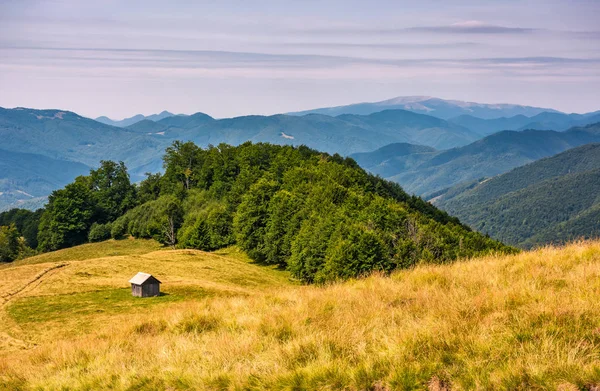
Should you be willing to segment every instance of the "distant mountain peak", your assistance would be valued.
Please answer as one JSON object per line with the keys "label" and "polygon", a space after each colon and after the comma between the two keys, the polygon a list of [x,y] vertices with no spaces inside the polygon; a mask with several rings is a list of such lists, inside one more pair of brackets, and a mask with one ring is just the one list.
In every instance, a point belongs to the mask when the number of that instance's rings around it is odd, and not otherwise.
{"label": "distant mountain peak", "polygon": [[385,105],[410,104],[408,103],[419,103],[427,100],[434,99],[433,97],[429,96],[399,96],[394,98],[393,98],[379,102],[380,104]]}
{"label": "distant mountain peak", "polygon": [[341,106],[321,108],[293,113],[290,115],[303,115],[314,113],[335,116],[346,114],[367,115],[387,109],[400,109],[433,116],[443,119],[448,119],[464,115],[472,115],[484,119],[494,119],[504,117],[512,117],[516,115],[523,115],[531,117],[544,112],[561,113],[555,109],[526,106],[518,104],[500,103],[491,104],[454,100],[447,100],[430,96],[399,96],[394,98],[376,102],[367,102]]}
{"label": "distant mountain peak", "polygon": [[158,114],[154,114],[146,116],[142,114],[137,114],[131,117],[120,120],[114,120],[109,118],[105,116],[97,117],[95,120],[102,123],[113,126],[121,127],[125,127],[130,126],[143,120],[149,120],[155,122],[168,117],[174,116],[174,114],[168,111],[164,110]]}

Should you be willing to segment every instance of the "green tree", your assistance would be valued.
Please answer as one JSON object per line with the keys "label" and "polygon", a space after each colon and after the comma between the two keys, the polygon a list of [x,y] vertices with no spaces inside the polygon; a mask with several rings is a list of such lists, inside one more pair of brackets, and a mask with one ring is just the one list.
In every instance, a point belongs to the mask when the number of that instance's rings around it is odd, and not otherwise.
{"label": "green tree", "polygon": [[270,200],[277,188],[277,184],[273,181],[262,178],[255,183],[243,197],[234,219],[234,230],[236,237],[236,241],[243,250],[247,251],[250,257],[258,261],[263,262],[267,259],[266,246],[264,238],[268,221],[268,206]]}
{"label": "green tree", "polygon": [[88,231],[92,223],[92,219],[96,211],[96,207],[94,197],[89,185],[88,177],[78,177],[74,182],[68,185],[63,189],[54,191],[49,197],[47,206],[41,218],[38,235],[39,249],[43,251],[51,251],[84,243],[87,241]]}
{"label": "green tree", "polygon": [[[179,199],[172,195],[160,196],[156,201],[151,201],[132,209],[112,224],[113,228],[111,235],[116,238],[119,238],[126,233],[138,238],[152,238],[165,245],[174,246],[177,242],[177,233],[183,221],[183,217],[184,213]],[[128,226],[123,233],[123,226]]]}
{"label": "green tree", "polygon": [[14,209],[0,213],[0,226],[8,226],[14,223],[19,233],[24,239],[28,247],[36,248],[38,245],[37,239],[39,222],[43,212],[43,209],[39,209],[34,212],[24,209]]}
{"label": "green tree", "polygon": [[265,230],[265,251],[266,263],[272,264],[276,264],[283,267],[287,266],[287,262],[292,252],[292,241],[297,234],[305,217],[301,198],[286,190],[279,190],[272,198],[268,207],[268,218]]}
{"label": "green tree", "polygon": [[11,226],[0,226],[0,262],[11,262],[19,257],[21,245],[19,232],[14,224],[9,225]]}
{"label": "green tree", "polygon": [[185,248],[194,248],[209,251],[225,247],[234,243],[234,239],[232,231],[232,214],[227,209],[225,204],[221,202],[208,200],[185,216],[185,221],[178,234],[178,246]]}
{"label": "green tree", "polygon": [[187,142],[175,141],[171,146],[167,148],[163,161],[163,165],[165,169],[164,177],[167,183],[171,184],[171,191],[174,191],[178,184],[180,189],[189,190],[197,183],[198,174],[197,169],[201,164],[201,149],[192,142]]}
{"label": "green tree", "polygon": [[161,183],[162,175],[159,173],[154,174],[150,173],[146,173],[146,178],[140,184],[138,188],[138,200],[140,204],[150,201],[158,199],[160,195]]}
{"label": "green tree", "polygon": [[101,161],[101,165],[97,170],[90,170],[89,181],[97,206],[95,220],[101,223],[111,222],[136,205],[136,191],[135,186],[131,184],[127,168],[123,162]]}
{"label": "green tree", "polygon": [[177,243],[177,233],[183,221],[183,212],[181,203],[176,197],[168,196],[170,197],[165,197],[163,207],[160,214],[160,218],[159,222],[161,229],[160,235],[155,236],[155,239],[164,244],[174,248]]}

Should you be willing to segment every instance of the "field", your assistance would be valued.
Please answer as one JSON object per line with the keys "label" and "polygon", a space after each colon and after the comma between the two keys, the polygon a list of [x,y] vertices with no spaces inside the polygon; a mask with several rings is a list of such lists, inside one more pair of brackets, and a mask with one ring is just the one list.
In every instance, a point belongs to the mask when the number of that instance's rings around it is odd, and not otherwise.
{"label": "field", "polygon": [[[600,388],[600,242],[580,242],[561,248],[546,248],[516,255],[468,260],[445,266],[422,265],[407,271],[326,286],[302,286],[291,280],[286,272],[252,263],[235,248],[212,253],[190,250],[166,250],[151,241],[125,240],[86,245],[35,257],[0,267],[0,389],[11,390],[146,390],[265,390],[412,390],[529,389],[596,390]],[[127,281],[138,271],[150,272],[162,281],[163,296],[143,299],[131,297]]]}

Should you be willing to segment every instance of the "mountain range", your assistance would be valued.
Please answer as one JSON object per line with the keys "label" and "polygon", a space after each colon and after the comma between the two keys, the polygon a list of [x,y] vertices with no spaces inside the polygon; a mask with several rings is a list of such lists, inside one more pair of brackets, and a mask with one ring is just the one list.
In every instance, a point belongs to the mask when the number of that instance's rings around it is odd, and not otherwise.
{"label": "mountain range", "polygon": [[292,115],[321,114],[335,116],[346,114],[351,114],[366,115],[385,110],[391,110],[400,109],[433,116],[444,119],[449,119],[463,115],[469,115],[485,119],[490,119],[504,117],[510,117],[520,115],[531,117],[544,112],[559,112],[552,109],[510,104],[486,104],[453,100],[446,100],[429,96],[403,96],[377,102],[368,102],[341,106],[321,108],[297,112],[288,113]]}
{"label": "mountain range", "polygon": [[83,117],[71,112],[58,110],[10,109],[0,109],[0,135],[3,149],[19,152],[39,154],[55,159],[78,161],[90,166],[97,165],[101,159],[124,160],[136,175],[138,169],[157,171],[161,168],[160,153],[174,140],[189,140],[204,146],[225,142],[234,145],[247,141],[266,142],[277,144],[302,144],[327,152],[344,154],[375,149],[390,143],[401,142],[430,145],[436,148],[446,148],[468,144],[478,138],[477,134],[461,126],[433,117],[400,110],[377,113],[367,116],[348,115],[332,117],[322,115],[292,116],[281,115],[267,116],[248,116],[217,120],[203,113],[186,116],[170,116],[154,122],[146,119],[129,126],[121,128],[108,125]]}
{"label": "mountain range", "polygon": [[136,133],[149,133],[158,134],[171,139],[189,139],[202,145],[215,144],[224,142],[235,145],[247,141],[259,141],[280,144],[303,144],[327,152],[345,154],[372,149],[393,142],[405,142],[428,145],[443,149],[467,144],[479,138],[476,133],[459,125],[453,124],[441,119],[402,110],[390,110],[364,116],[360,115],[343,115],[336,117],[314,114],[303,116],[276,115],[270,116],[248,116],[217,120],[203,113],[198,113],[191,116],[171,117],[152,123],[146,120],[125,128]]}
{"label": "mountain range", "polygon": [[[63,110],[0,109],[0,210],[16,206],[33,208],[41,205],[49,193],[99,164],[100,160],[121,160],[127,164],[132,180],[139,181],[146,172],[162,171],[162,153],[175,140],[192,141],[201,146],[224,144],[238,145],[247,141],[280,144],[305,145],[318,150],[352,157],[363,167],[376,174],[398,183],[409,192],[429,199],[459,216],[465,216],[466,222],[478,229],[483,229],[478,219],[470,219],[467,205],[449,196],[471,190],[483,182],[516,168],[582,145],[600,142],[600,112],[584,114],[566,114],[553,110],[513,105],[484,105],[434,99],[420,99],[428,105],[430,115],[415,112],[423,109],[410,104],[411,98],[394,100],[411,110],[397,109],[384,110],[366,114],[354,114],[346,112],[356,109],[355,105],[348,110],[337,108],[338,116],[319,114],[256,116],[216,119],[201,112],[191,115],[173,115],[168,112],[142,118],[130,117],[131,124],[110,125]],[[496,230],[490,229],[489,234],[522,246],[535,244],[537,240],[520,234],[517,238],[498,236]],[[468,107],[482,117],[466,114],[454,115]],[[576,180],[593,180],[589,173],[581,173]],[[548,240],[557,235],[554,230],[539,237]],[[395,107],[391,101],[379,107]]]}
{"label": "mountain range", "polygon": [[94,119],[97,121],[109,125],[119,127],[126,127],[128,126],[144,120],[154,121],[158,121],[162,119],[174,116],[176,115],[167,111],[163,111],[158,114],[154,114],[147,116],[140,114],[135,115],[131,117],[120,120],[114,120],[109,118],[105,116],[101,116]]}
{"label": "mountain range", "polygon": [[[310,114],[322,114],[335,117],[346,114],[367,115],[386,110],[404,110],[448,120],[482,134],[487,135],[502,130],[536,129],[545,130],[560,130],[583,124],[576,121],[590,115],[600,115],[600,111],[586,114],[566,114],[553,109],[511,104],[486,104],[454,100],[448,100],[427,96],[401,96],[378,102],[368,102],[341,106],[321,108],[297,112],[287,113],[291,115],[300,116]],[[105,116],[97,117],[96,121],[112,126],[126,127],[145,120],[156,122],[169,117],[189,117],[182,114],[176,115],[168,111],[164,111],[160,113],[147,116],[140,114],[121,120],[114,120]],[[588,121],[587,123],[598,122],[598,116],[597,121]],[[554,117],[548,114],[557,114]],[[489,122],[480,120],[493,120]]]}
{"label": "mountain range", "polygon": [[482,136],[486,136],[504,130],[525,130],[529,129],[562,131],[575,126],[583,126],[592,123],[600,122],[600,112],[596,112],[584,114],[567,114],[555,112],[544,112],[531,117],[527,117],[523,115],[519,115],[512,117],[504,117],[492,119],[484,119],[468,115],[463,115],[449,119],[449,122],[468,128],[476,132]]}
{"label": "mountain range", "polygon": [[433,200],[435,205],[458,217],[478,231],[488,233],[493,237],[510,244],[528,247],[550,242],[563,242],[583,237],[600,237],[600,144],[588,144],[526,165],[492,178],[480,180],[454,187],[442,192]]}
{"label": "mountain range", "polygon": [[466,146],[441,151],[411,147],[404,145],[391,145],[369,153],[357,153],[351,155],[358,163],[370,171],[383,177],[401,184],[407,191],[430,198],[439,191],[466,181],[470,181],[483,177],[489,177],[504,173],[514,168],[564,151],[577,146],[600,141],[600,123],[583,127],[575,127],[563,132],[534,130],[518,131],[504,131],[493,134]]}
{"label": "mountain range", "polygon": [[[0,108],[0,137],[2,150],[31,154],[31,166],[36,164],[37,156],[46,157],[61,162],[77,162],[89,167],[97,166],[100,160],[121,160],[126,163],[134,181],[140,180],[145,172],[156,172],[162,169],[161,157],[165,148],[175,140],[193,141],[201,146],[216,145],[223,143],[237,145],[247,141],[281,144],[305,145],[326,152],[346,155],[355,152],[375,149],[390,143],[401,142],[430,145],[436,148],[447,148],[464,145],[478,139],[476,132],[438,118],[400,110],[381,112],[366,116],[350,115],[335,117],[321,115],[293,116],[282,115],[266,116],[249,116],[218,120],[202,113],[186,116],[169,116],[156,121],[146,119],[125,127],[115,127],[84,117],[72,112],[59,110],[9,109]],[[36,172],[24,176],[21,182],[8,181],[9,176],[1,174],[0,179],[6,179],[11,188],[4,189],[6,194],[31,193],[22,184],[40,177]],[[0,209],[14,204],[0,200]],[[19,202],[30,198],[24,196]]]}

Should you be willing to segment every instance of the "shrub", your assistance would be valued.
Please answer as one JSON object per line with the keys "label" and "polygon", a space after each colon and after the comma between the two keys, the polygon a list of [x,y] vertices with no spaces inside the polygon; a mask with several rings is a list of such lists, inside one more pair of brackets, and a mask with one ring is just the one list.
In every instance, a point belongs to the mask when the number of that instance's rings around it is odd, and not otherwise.
{"label": "shrub", "polygon": [[111,237],[111,223],[103,224],[93,223],[88,234],[88,238],[90,242],[98,242],[110,239]]}

